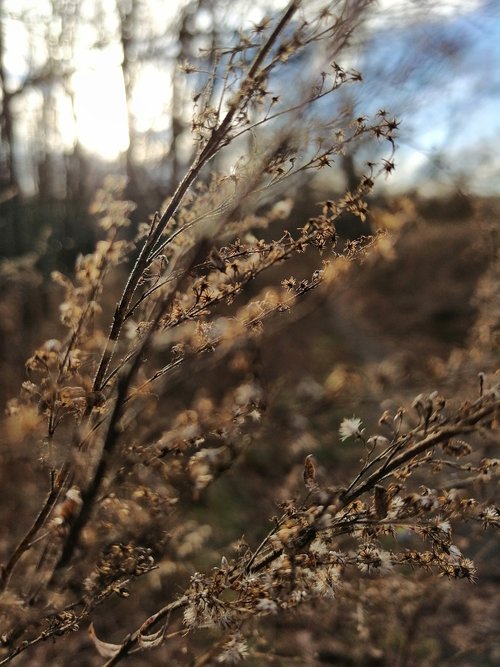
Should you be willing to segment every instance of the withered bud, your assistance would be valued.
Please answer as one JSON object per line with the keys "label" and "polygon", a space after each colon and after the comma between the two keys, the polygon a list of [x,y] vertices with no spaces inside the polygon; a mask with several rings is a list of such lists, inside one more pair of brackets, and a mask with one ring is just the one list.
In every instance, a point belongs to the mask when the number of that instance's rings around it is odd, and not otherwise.
{"label": "withered bud", "polygon": [[306,456],[304,464],[303,477],[306,488],[311,491],[317,487],[316,479],[316,471],[313,458],[313,455],[310,454]]}
{"label": "withered bud", "polygon": [[379,425],[384,425],[388,426],[392,429],[394,418],[394,416],[387,410],[385,410],[383,414],[381,416],[379,420]]}

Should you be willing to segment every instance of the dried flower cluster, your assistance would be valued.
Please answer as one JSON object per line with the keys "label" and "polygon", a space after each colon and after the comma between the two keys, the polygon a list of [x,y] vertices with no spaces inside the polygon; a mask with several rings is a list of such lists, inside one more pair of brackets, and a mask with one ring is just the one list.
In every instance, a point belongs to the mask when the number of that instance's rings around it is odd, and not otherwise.
{"label": "dried flower cluster", "polygon": [[[127,606],[135,599],[134,615],[121,617],[122,642],[102,641],[91,624],[91,647],[111,666],[138,652],[160,647],[174,664],[236,664],[265,651],[265,618],[311,608],[322,599],[350,600],[358,610],[360,634],[367,629],[361,612],[378,584],[380,601],[400,577],[402,594],[411,599],[412,573],[476,582],[477,570],[458,536],[463,525],[498,529],[500,513],[491,493],[500,460],[480,453],[498,443],[499,388],[494,375],[482,378],[479,397],[448,401],[436,392],[422,393],[408,407],[383,412],[376,430],[358,416],[343,419],[329,439],[341,452],[362,451],[362,459],[349,479],[333,483],[313,458],[314,437],[304,427],[301,440],[291,438],[287,446],[304,460],[301,483],[273,481],[280,510],[268,531],[264,522],[246,528],[232,512],[230,499],[221,509],[255,545],[243,539],[217,552],[211,541],[212,529],[197,504],[267,436],[266,415],[273,392],[260,368],[268,334],[292,321],[309,291],[324,295],[370,252],[383,254],[387,242],[383,232],[349,241],[338,236],[337,220],[347,213],[366,221],[367,199],[378,176],[393,171],[397,122],[383,109],[373,118],[325,117],[321,101],[362,80],[360,74],[331,60],[310,87],[282,90],[291,65],[316,54],[319,59],[341,51],[366,2],[344,3],[342,12],[314,2],[307,8],[294,0],[277,20],[264,20],[232,47],[213,50],[213,70],[196,98],[192,129],[197,151],[191,166],[164,207],[130,239],[132,202],[122,200],[123,185],[110,180],[97,195],[92,211],[98,216],[102,237],[93,253],[79,258],[72,279],[55,272],[52,278],[63,291],[59,317],[64,333],[41,344],[26,363],[27,376],[19,397],[8,402],[6,432],[10,441],[40,463],[46,476],[46,495],[32,523],[8,552],[0,571],[0,666],[51,638],[56,650],[91,622],[104,604]],[[317,216],[297,220],[287,187],[330,167],[357,142],[369,138],[388,147],[387,157],[368,163],[356,189],[320,203]],[[228,173],[206,173],[220,151],[239,151],[246,138],[249,142]],[[348,371],[339,367],[324,383],[334,397],[347,383]],[[126,271],[126,278],[115,308],[114,289]],[[165,600],[152,614],[144,599]],[[301,390],[312,397],[314,385]],[[186,63],[186,74],[197,69]]]}

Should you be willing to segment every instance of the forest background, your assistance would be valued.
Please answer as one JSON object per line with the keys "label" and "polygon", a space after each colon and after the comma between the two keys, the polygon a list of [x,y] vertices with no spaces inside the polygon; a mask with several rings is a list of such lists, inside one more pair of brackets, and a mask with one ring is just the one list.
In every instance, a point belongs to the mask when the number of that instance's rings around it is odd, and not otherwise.
{"label": "forest background", "polygon": [[[469,440],[439,440],[444,452],[415,460],[372,489],[365,505],[348,505],[360,524],[333,535],[327,564],[323,551],[275,537],[289,525],[316,529],[333,498],[356,489],[357,473],[377,452],[369,433],[401,448],[400,433],[422,438],[461,420],[476,400],[497,402],[500,302],[498,261],[500,144],[500,9],[495,1],[415,2],[344,2],[308,4],[283,28],[293,36],[302,22],[337,21],[332,32],[274,55],[272,79],[255,83],[240,136],[223,141],[204,166],[172,229],[206,227],[205,236],[190,239],[198,253],[175,287],[212,307],[185,340],[166,333],[166,320],[129,317],[122,330],[121,360],[105,396],[80,368],[63,381],[79,338],[94,338],[80,353],[94,376],[116,304],[148,225],[155,225],[204,144],[221,128],[210,110],[230,108],[220,69],[237,61],[227,92],[240,85],[250,61],[237,59],[270,33],[290,6],[284,2],[116,0],[24,2],[3,0],[0,5],[0,364],[0,397],[6,413],[2,432],[0,659],[21,664],[101,664],[128,658],[131,664],[249,664],[498,665],[498,540],[490,527],[498,526],[498,422],[482,412]],[[78,468],[99,468],[121,392],[119,378],[137,350],[161,366],[169,354],[172,376],[120,419],[125,437],[102,475],[87,479]],[[230,255],[271,251],[278,237],[288,262],[272,261],[241,286],[249,335],[222,330],[243,305],[213,303],[212,282],[229,280]],[[237,579],[275,549],[288,557],[253,594]],[[114,229],[121,244],[92,297],[86,291],[93,277],[84,257],[98,257]],[[184,616],[150,633],[145,619],[175,599],[185,600]],[[82,422],[109,429],[81,455]],[[312,219],[316,236],[301,247],[286,238]],[[320,129],[333,132],[342,148],[319,156]],[[47,399],[48,378],[34,379],[52,363],[57,353],[58,379]],[[92,304],[92,323],[74,318],[79,297]],[[255,156],[268,180],[260,187],[245,157]],[[216,574],[224,591],[217,614],[210,606]],[[400,498],[406,514],[388,530],[391,507]],[[160,327],[152,349],[135,348],[154,326]],[[64,513],[75,499],[77,516],[83,498],[85,525]],[[176,263],[155,249],[159,275]],[[48,492],[51,500],[34,534],[29,531]],[[137,287],[156,290],[156,279],[146,272]],[[247,178],[249,189],[237,199],[228,193]],[[418,552],[414,536],[433,542],[429,552]],[[272,115],[286,101],[288,126]],[[74,471],[54,483],[66,457]],[[324,581],[328,594],[313,587],[307,576]],[[221,352],[207,324],[225,339]],[[262,297],[270,283],[285,291]],[[333,77],[332,96],[319,88]],[[258,151],[259,141],[270,149],[265,158]],[[141,368],[136,385],[149,376]]]}

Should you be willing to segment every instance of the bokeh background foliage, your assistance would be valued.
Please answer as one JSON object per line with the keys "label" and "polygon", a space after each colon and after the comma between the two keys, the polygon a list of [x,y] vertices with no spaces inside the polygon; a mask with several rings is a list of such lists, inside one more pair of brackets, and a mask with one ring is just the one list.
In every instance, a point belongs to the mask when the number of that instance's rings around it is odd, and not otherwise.
{"label": "bokeh background foliage", "polygon": [[[500,313],[498,246],[498,16],[496,1],[319,3],[123,0],[0,3],[0,342],[2,422],[0,661],[31,665],[157,664],[446,665],[497,665],[500,660],[498,636],[498,364]],[[166,230],[157,236],[120,324],[117,347],[105,343],[128,277],[164,217]],[[355,497],[386,446],[388,462],[429,436],[438,440]],[[166,216],[186,173],[194,176],[174,214]],[[253,77],[245,78],[268,39],[271,46]],[[271,36],[292,6],[293,11],[274,40]]]}

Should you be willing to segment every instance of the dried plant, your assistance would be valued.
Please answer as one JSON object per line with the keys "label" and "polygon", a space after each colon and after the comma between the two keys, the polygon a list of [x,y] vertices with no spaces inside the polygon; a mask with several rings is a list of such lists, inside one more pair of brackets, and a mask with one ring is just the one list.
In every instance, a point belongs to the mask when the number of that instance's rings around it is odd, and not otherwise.
{"label": "dried plant", "polygon": [[[59,314],[65,333],[44,342],[28,360],[20,398],[9,401],[5,431],[11,444],[40,464],[46,478],[47,493],[32,523],[5,557],[0,578],[2,665],[50,638],[62,656],[74,633],[92,621],[98,608],[121,597],[125,612],[115,624],[123,636],[119,644],[101,640],[90,624],[93,649],[111,666],[137,653],[158,647],[177,664],[206,665],[264,659],[267,618],[308,607],[319,597],[351,601],[360,614],[377,581],[380,602],[397,580],[404,595],[421,573],[475,582],[477,567],[453,538],[462,525],[498,528],[500,515],[492,494],[499,461],[480,452],[496,443],[500,390],[493,379],[482,376],[479,396],[447,400],[435,392],[422,393],[411,406],[383,414],[375,431],[355,416],[343,420],[330,438],[337,448],[361,448],[361,463],[341,485],[328,482],[309,451],[305,458],[301,484],[276,486],[276,503],[289,490],[267,535],[265,525],[242,525],[239,532],[256,541],[253,547],[244,540],[217,553],[205,545],[212,531],[192,509],[264,436],[270,390],[257,372],[260,348],[269,332],[291,321],[310,291],[325,295],[365,257],[386,251],[387,237],[382,233],[350,241],[338,237],[335,223],[345,212],[366,220],[368,198],[377,177],[393,171],[397,121],[382,109],[375,118],[326,117],[322,100],[361,80],[360,74],[335,62],[369,2],[306,5],[294,0],[277,20],[267,19],[240,37],[238,44],[213,51],[213,70],[196,96],[192,132],[197,145],[193,162],[161,213],[155,213],[130,241],[131,202],[122,200],[123,184],[109,180],[92,205],[103,235],[92,254],[79,257],[72,279],[55,272],[53,279],[64,292]],[[356,189],[321,202],[316,217],[296,221],[288,183],[297,189],[367,137],[387,146],[387,155],[369,163]],[[312,53],[317,61],[330,58],[311,85],[288,87],[289,80]],[[305,254],[308,273],[303,278],[281,265],[290,264]],[[128,274],[106,333],[117,283],[128,266]],[[232,162],[227,172],[215,173],[210,167],[219,153]],[[151,614],[144,598],[165,600]],[[187,62],[186,75],[196,69]],[[360,632],[369,632],[360,619]]]}

